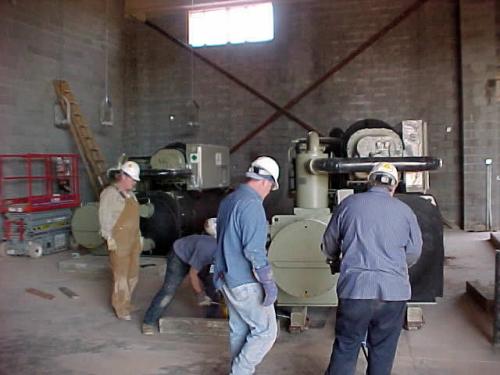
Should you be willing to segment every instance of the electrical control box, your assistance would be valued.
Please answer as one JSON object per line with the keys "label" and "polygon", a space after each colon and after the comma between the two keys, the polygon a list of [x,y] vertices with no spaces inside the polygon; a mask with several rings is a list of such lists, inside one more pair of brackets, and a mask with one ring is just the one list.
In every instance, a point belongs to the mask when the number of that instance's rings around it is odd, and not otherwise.
{"label": "electrical control box", "polygon": [[202,190],[216,188],[223,188],[229,186],[230,180],[229,149],[223,146],[204,144],[186,144],[186,158],[188,168],[192,171],[191,177],[187,182],[187,190]]}

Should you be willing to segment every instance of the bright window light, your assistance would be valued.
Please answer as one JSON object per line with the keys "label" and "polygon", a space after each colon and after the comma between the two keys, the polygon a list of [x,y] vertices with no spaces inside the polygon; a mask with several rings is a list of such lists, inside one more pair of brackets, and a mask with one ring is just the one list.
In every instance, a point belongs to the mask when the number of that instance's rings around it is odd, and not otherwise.
{"label": "bright window light", "polygon": [[218,45],[223,45],[228,43],[235,44],[249,42],[259,42],[272,40],[274,36],[273,7],[271,2],[250,5],[229,7],[198,11],[189,11],[189,44],[195,47]]}

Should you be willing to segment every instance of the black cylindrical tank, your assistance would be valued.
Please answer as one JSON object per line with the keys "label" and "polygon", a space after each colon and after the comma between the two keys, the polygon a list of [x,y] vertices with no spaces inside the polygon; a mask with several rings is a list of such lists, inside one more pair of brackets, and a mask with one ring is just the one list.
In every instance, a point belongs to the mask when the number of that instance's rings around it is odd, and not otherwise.
{"label": "black cylindrical tank", "polygon": [[151,255],[165,255],[171,250],[173,242],[179,237],[202,232],[205,218],[216,217],[219,203],[225,195],[225,190],[219,189],[200,191],[151,191],[138,193],[137,197],[140,203],[146,203],[148,200],[154,207],[154,212],[151,218],[141,218],[140,226],[142,235],[146,238],[151,238],[155,243],[156,247],[152,250]]}
{"label": "black cylindrical tank", "polygon": [[397,194],[396,197],[405,203],[412,209],[416,216],[422,233],[423,242],[422,253],[420,258],[416,264],[409,270],[410,281],[412,288],[412,302],[431,302],[435,301],[435,297],[441,297],[443,294],[443,271],[444,253],[442,217],[438,208],[422,195],[418,194]]}

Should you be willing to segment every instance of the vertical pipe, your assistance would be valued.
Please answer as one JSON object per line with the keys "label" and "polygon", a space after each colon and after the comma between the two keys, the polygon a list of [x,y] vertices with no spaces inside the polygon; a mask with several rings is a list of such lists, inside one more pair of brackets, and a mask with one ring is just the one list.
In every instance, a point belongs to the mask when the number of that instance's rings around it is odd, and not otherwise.
{"label": "vertical pipe", "polygon": [[485,223],[486,231],[491,231],[492,225],[492,204],[491,189],[492,167],[492,159],[487,158],[489,159],[485,159],[486,169],[486,218]]}
{"label": "vertical pipe", "polygon": [[305,208],[309,209],[318,208],[328,208],[328,182],[329,178],[328,174],[322,173],[312,173],[307,166],[311,160],[324,158],[328,155],[321,150],[319,137],[316,132],[309,132],[307,143],[307,150],[296,155],[296,188],[297,192],[296,199],[296,206],[300,208]]}
{"label": "vertical pipe", "polygon": [[495,281],[494,304],[494,313],[493,334],[493,346],[500,346],[500,250],[496,250],[495,259]]}
{"label": "vertical pipe", "polygon": [[457,116],[459,135],[460,149],[463,151],[458,154],[460,166],[460,177],[461,181],[460,188],[460,197],[461,199],[460,204],[461,210],[459,219],[463,229],[465,226],[466,209],[465,200],[465,187],[466,183],[465,180],[464,163],[465,147],[464,132],[465,134],[464,125],[463,80],[462,65],[462,53],[461,30],[461,1],[456,1],[455,16],[456,54],[456,78],[457,92]]}

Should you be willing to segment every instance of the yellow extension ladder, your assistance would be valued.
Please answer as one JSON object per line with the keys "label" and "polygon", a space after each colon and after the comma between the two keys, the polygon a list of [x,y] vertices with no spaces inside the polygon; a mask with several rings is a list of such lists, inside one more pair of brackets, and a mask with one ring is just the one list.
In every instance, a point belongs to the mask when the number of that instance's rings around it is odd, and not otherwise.
{"label": "yellow extension ladder", "polygon": [[82,114],[74,96],[67,81],[63,80],[54,80],[53,84],[61,109],[66,115],[67,124],[78,149],[89,177],[92,188],[98,198],[101,191],[107,185],[108,181],[106,165],[104,158],[95,140],[91,130]]}

